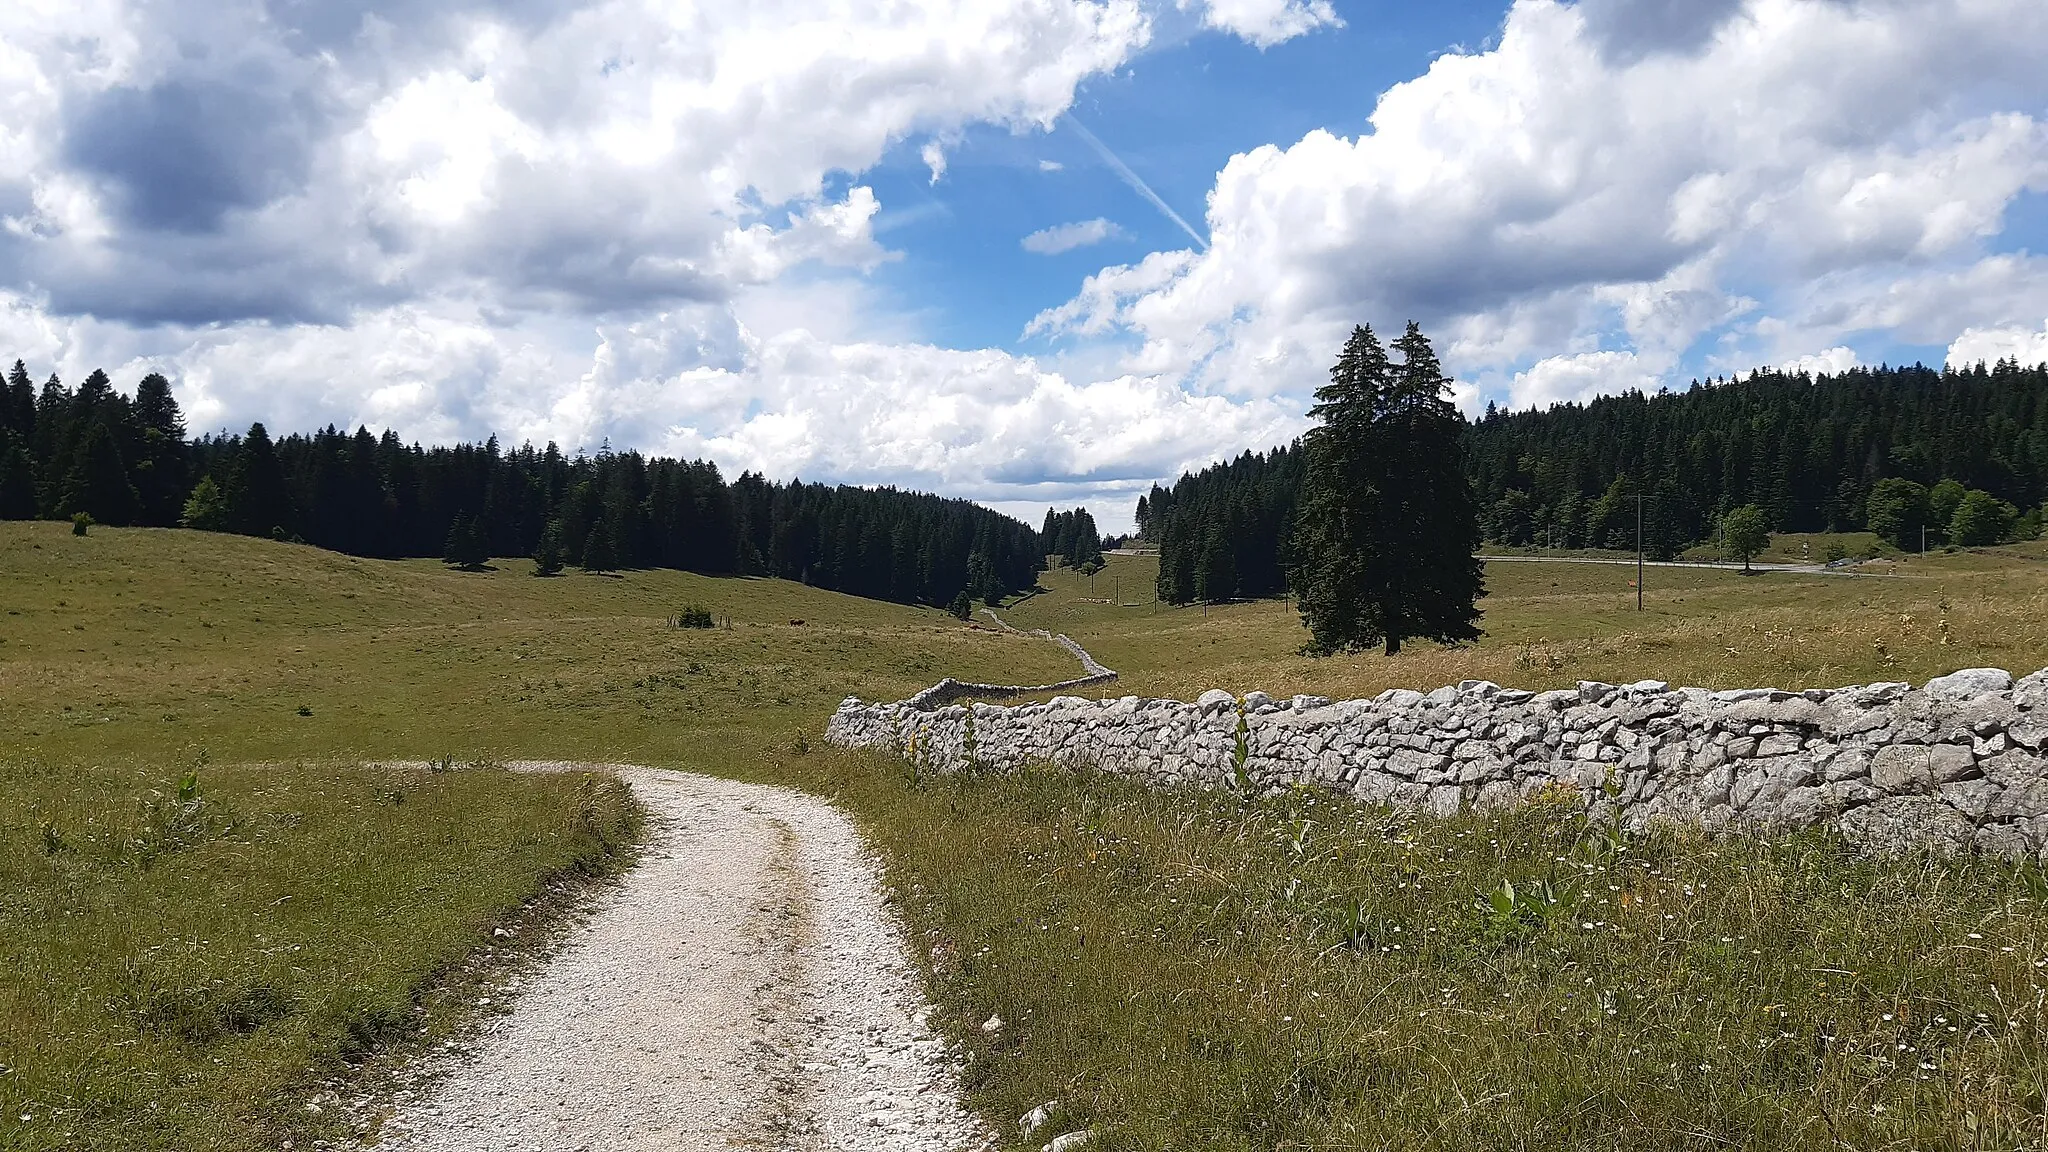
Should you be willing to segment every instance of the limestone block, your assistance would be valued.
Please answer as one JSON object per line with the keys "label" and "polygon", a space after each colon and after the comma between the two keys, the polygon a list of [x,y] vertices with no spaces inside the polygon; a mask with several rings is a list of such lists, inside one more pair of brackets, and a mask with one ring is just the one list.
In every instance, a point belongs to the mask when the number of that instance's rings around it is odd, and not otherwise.
{"label": "limestone block", "polygon": [[1825,759],[1823,771],[1824,779],[1830,782],[1866,777],[1870,768],[1870,755],[1859,749],[1843,749]]}
{"label": "limestone block", "polygon": [[1883,792],[1892,793],[1922,790],[1933,783],[1929,749],[1925,746],[1900,744],[1880,748],[1871,761],[1870,778],[1873,785]]}
{"label": "limestone block", "polygon": [[2006,823],[1993,823],[1978,827],[1972,847],[1980,854],[2011,859],[2031,855],[2034,849],[2024,825]]}
{"label": "limestone block", "polygon": [[1787,734],[1774,734],[1765,737],[1758,742],[1756,753],[1757,757],[1776,757],[1798,752],[1803,748],[1803,742],[1798,736]]}
{"label": "limestone block", "polygon": [[1460,786],[1453,784],[1448,784],[1431,788],[1423,805],[1423,810],[1430,815],[1442,818],[1448,818],[1458,814],[1463,804],[1463,792]]}
{"label": "limestone block", "polygon": [[1928,680],[1922,691],[1931,699],[1957,701],[2010,690],[2013,686],[2013,678],[2004,669],[1964,669],[1949,675]]}
{"label": "limestone block", "polygon": [[1975,822],[1982,821],[2004,791],[1997,785],[1985,779],[1972,779],[1941,784],[1937,790],[1938,794],[1952,806]]}
{"label": "limestone block", "polygon": [[1950,856],[1968,850],[1974,842],[1976,829],[1967,817],[1937,797],[1918,795],[1895,795],[1852,809],[1838,818],[1837,824],[1845,839],[1852,845],[1869,852],[1894,853],[1926,849]]}

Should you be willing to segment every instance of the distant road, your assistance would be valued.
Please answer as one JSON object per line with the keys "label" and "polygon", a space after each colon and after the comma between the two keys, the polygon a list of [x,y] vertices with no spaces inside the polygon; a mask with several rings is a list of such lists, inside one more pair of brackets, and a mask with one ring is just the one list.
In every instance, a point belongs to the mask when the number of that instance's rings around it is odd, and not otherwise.
{"label": "distant road", "polygon": [[[1512,556],[1483,555],[1476,557],[1485,562],[1514,562],[1617,565],[1633,567],[1639,562],[1633,559],[1586,558],[1546,556]],[[1748,567],[1753,571],[1787,572],[1828,575],[1875,575],[1856,571],[1853,567],[1831,568],[1824,565],[1811,565],[1753,563]],[[1739,563],[1717,562],[1647,561],[1641,563],[1647,567],[1732,570],[1742,571],[1744,566]]]}

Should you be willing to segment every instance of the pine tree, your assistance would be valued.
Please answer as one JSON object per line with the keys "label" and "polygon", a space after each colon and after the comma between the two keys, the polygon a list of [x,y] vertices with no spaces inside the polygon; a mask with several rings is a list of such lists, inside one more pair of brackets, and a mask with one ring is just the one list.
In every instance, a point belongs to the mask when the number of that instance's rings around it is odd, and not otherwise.
{"label": "pine tree", "polygon": [[0,435],[0,520],[29,520],[37,517],[38,505],[33,465],[19,435]]}
{"label": "pine tree", "polygon": [[139,501],[113,437],[104,421],[94,421],[74,456],[73,464],[65,479],[59,509],[59,515],[89,514],[95,524],[125,525],[131,523],[135,517]]}
{"label": "pine tree", "polygon": [[1479,536],[1476,502],[1462,467],[1459,440],[1464,424],[1446,395],[1449,384],[1426,338],[1413,323],[1397,346],[1404,356],[1397,370],[1369,328],[1355,328],[1310,414],[1320,422],[1303,440],[1306,461],[1296,533],[1296,563],[1291,575],[1311,637],[1309,650],[1325,654],[1379,644],[1392,656],[1407,638],[1421,637],[1451,643],[1478,638],[1476,601],[1483,593],[1482,569],[1475,557]]}

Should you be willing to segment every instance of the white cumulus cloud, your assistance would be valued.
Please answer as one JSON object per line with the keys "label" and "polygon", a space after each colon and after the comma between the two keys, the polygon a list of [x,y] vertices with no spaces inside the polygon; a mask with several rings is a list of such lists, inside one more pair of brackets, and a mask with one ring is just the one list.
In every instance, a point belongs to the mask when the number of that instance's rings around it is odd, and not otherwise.
{"label": "white cumulus cloud", "polygon": [[[1147,371],[1185,374],[1204,388],[1253,396],[1312,389],[1352,323],[1418,320],[1445,342],[1451,367],[1522,400],[1542,401],[1667,373],[1688,354],[1750,366],[1781,361],[1871,330],[1939,331],[1943,343],[1967,325],[2009,321],[2014,304],[1987,291],[1945,301],[1929,287],[1942,281],[2035,283],[2035,258],[1991,253],[2007,207],[2024,191],[2048,191],[2048,78],[2033,47],[2048,40],[2048,7],[2026,0],[1845,4],[1821,0],[1718,0],[1695,11],[1621,4],[1516,0],[1495,48],[1440,56],[1423,75],[1379,94],[1357,135],[1321,130],[1234,156],[1217,176],[1206,206],[1210,248],[1103,270],[1067,304],[1044,312],[1031,331],[1137,337],[1128,363]],[[2018,301],[2040,315],[2029,286]]]}
{"label": "white cumulus cloud", "polygon": [[1116,224],[1102,217],[1089,220],[1056,225],[1026,235],[1019,243],[1024,250],[1043,255],[1053,255],[1115,239],[1125,238],[1127,234]]}
{"label": "white cumulus cloud", "polygon": [[1342,26],[1343,22],[1327,0],[1177,0],[1180,8],[1198,8],[1204,25],[1230,32],[1261,48],[1266,48],[1321,28]]}

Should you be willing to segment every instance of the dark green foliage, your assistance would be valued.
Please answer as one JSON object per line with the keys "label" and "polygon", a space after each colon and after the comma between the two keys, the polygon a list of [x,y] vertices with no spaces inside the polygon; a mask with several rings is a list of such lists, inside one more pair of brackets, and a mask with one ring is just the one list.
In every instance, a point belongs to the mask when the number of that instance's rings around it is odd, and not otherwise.
{"label": "dark green foliage", "polygon": [[[1245,453],[1233,461],[1181,477],[1169,490],[1155,485],[1144,500],[1144,537],[1160,547],[1159,599],[1182,605],[1201,598],[1274,596],[1287,590],[1288,541],[1293,529],[1302,460],[1298,447],[1285,447],[1263,454]],[[1229,589],[1208,597],[1201,591],[1212,584]]]}
{"label": "dark green foliage", "polygon": [[36,396],[34,386],[23,362],[17,359],[0,388],[0,433],[10,433],[23,442],[33,443],[36,416]]}
{"label": "dark green foliage", "polygon": [[[1943,531],[1966,490],[1982,489],[2021,508],[2038,507],[2048,496],[2048,368],[2001,364],[1940,370],[1923,367],[1865,368],[1818,378],[1767,371],[1653,395],[1634,393],[1490,417],[1471,426],[1466,437],[1466,462],[1484,506],[1492,511],[1511,490],[1528,495],[1531,541],[1567,547],[1633,547],[1632,527],[1597,517],[1594,507],[1617,478],[1632,477],[1656,498],[1645,507],[1646,544],[1651,552],[1713,539],[1720,514],[1750,503],[1764,510],[1772,531],[1845,531],[1868,527],[1898,547],[1917,551],[1921,523]],[[1888,477],[1911,481],[1926,489],[1949,477],[1958,482],[1945,512],[1928,508],[1926,520],[1901,520],[1868,504]],[[1489,523],[1490,536],[1508,543],[1497,523]]]}
{"label": "dark green foliage", "polygon": [[580,565],[585,571],[595,573],[614,571],[619,567],[613,533],[607,525],[601,523],[592,527],[581,551]]}
{"label": "dark green foliage", "polygon": [[2000,543],[2012,537],[2019,514],[2015,507],[1982,490],[1968,490],[1958,502],[1948,523],[1947,536],[1951,543],[1966,547],[1977,547]]}
{"label": "dark green foliage", "polygon": [[1939,531],[1946,530],[1966,495],[1968,490],[1962,483],[1952,478],[1944,478],[1928,490],[1929,525]]}
{"label": "dark green foliage", "polygon": [[38,511],[34,466],[18,434],[0,435],[0,520],[21,520],[34,519]]}
{"label": "dark green foliage", "polygon": [[473,570],[483,568],[489,557],[483,529],[477,520],[464,513],[458,513],[450,528],[445,544],[443,556],[444,562],[461,568]]}
{"label": "dark green foliage", "polygon": [[293,509],[285,473],[267,431],[261,423],[255,423],[240,441],[226,464],[227,481],[222,485],[228,530],[249,535],[283,537],[294,525]]}
{"label": "dark green foliage", "polygon": [[543,530],[534,553],[534,575],[543,577],[557,575],[564,569],[564,560],[560,524],[551,521]]}
{"label": "dark green foliage", "polygon": [[1479,540],[1477,508],[1459,457],[1463,421],[1449,400],[1449,384],[1426,337],[1412,323],[1398,343],[1403,361],[1394,365],[1368,328],[1355,329],[1311,412],[1320,424],[1302,439],[1305,462],[1294,541],[1296,560],[1290,577],[1311,635],[1310,650],[1329,654],[1378,644],[1394,655],[1406,639],[1420,637],[1450,643],[1476,639],[1483,571],[1474,556]]}
{"label": "dark green foliage", "polygon": [[1898,477],[1889,477],[1875,484],[1865,502],[1866,528],[1896,547],[1906,550],[1919,550],[1922,529],[1931,523],[1928,489],[1916,482]]}
{"label": "dark green foliage", "polygon": [[72,535],[79,537],[88,536],[88,531],[94,522],[89,513],[83,512],[76,512],[71,515]]}
{"label": "dark green foliage", "polygon": [[185,421],[166,378],[153,372],[138,382],[133,408],[136,429],[130,465],[139,503],[138,523],[166,526],[177,522],[189,489]]}
{"label": "dark green foliage", "polygon": [[90,514],[94,522],[124,526],[135,521],[139,506],[139,500],[112,433],[104,422],[95,422],[73,455],[73,462],[64,482],[58,508],[61,515]]}
{"label": "dark green foliage", "polygon": [[711,612],[700,605],[689,605],[670,620],[671,626],[681,629],[703,630],[714,628],[715,622]]}
{"label": "dark green foliage", "polygon": [[1727,553],[1740,559],[1743,563],[1745,572],[1750,571],[1750,560],[1768,547],[1770,537],[1769,522],[1765,513],[1755,505],[1745,505],[1732,510],[1723,517],[1721,523],[1722,546]]}
{"label": "dark green foliage", "polygon": [[1047,549],[1062,567],[1079,568],[1091,563],[1102,564],[1102,543],[1096,525],[1090,513],[1084,507],[1065,512],[1048,510],[1041,533]]}
{"label": "dark green foliage", "polygon": [[950,614],[963,621],[971,619],[973,612],[973,605],[972,600],[967,592],[963,590],[955,596],[949,607]]}
{"label": "dark green foliage", "polygon": [[[73,392],[53,375],[38,391],[19,362],[0,385],[0,517],[66,515],[78,500],[101,521],[239,532],[375,557],[447,556],[456,517],[467,514],[477,541],[464,543],[464,556],[532,555],[544,576],[573,563],[596,570],[661,566],[702,573],[776,576],[846,593],[909,603],[948,604],[961,592],[992,602],[1035,585],[1049,547],[1030,527],[972,502],[886,489],[771,482],[749,473],[728,485],[714,464],[602,450],[592,457],[567,457],[554,445],[503,450],[497,441],[428,448],[406,444],[392,431],[326,429],[274,441],[260,424],[243,436],[210,435],[189,443],[170,381],[153,372],[138,383],[132,402],[96,371]],[[1101,546],[1086,511],[1076,510],[1069,545],[1077,564],[1097,559]],[[110,462],[119,460],[125,484],[116,481]]]}

